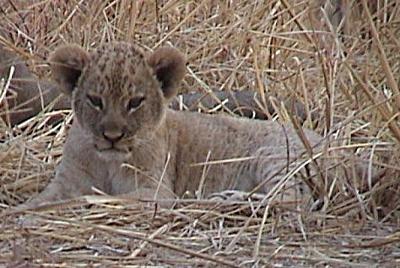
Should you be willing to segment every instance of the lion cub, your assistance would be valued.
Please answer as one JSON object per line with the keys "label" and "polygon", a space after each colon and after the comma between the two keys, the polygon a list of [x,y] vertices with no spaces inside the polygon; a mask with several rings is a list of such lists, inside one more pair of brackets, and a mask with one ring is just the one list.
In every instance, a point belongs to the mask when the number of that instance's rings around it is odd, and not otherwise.
{"label": "lion cub", "polygon": [[[62,160],[55,177],[43,192],[25,205],[29,207],[52,201],[67,199],[92,193],[93,186],[111,195],[128,194],[134,198],[156,200],[169,200],[181,197],[188,191],[200,197],[206,197],[213,193],[230,189],[250,191],[257,187],[258,192],[275,195],[279,192],[281,198],[288,200],[311,197],[317,178],[323,178],[327,168],[320,168],[321,159],[313,159],[320,151],[322,138],[314,132],[304,129],[306,143],[301,140],[293,127],[275,122],[235,118],[224,116],[215,116],[171,110],[167,106],[185,74],[185,57],[174,48],[160,48],[150,55],[145,55],[137,46],[122,42],[107,43],[90,53],[75,45],[67,45],[56,50],[50,57],[53,78],[71,99],[75,117],[64,148]],[[308,164],[307,174],[293,170],[304,170]],[[306,177],[298,179],[300,173]]]}

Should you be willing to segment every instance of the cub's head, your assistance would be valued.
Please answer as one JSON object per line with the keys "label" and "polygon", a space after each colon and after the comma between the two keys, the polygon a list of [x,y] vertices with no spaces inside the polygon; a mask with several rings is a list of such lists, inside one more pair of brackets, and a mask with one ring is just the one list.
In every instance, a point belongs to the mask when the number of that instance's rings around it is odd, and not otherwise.
{"label": "cub's head", "polygon": [[95,148],[101,155],[113,157],[117,154],[127,155],[130,151],[129,146],[150,138],[163,120],[167,103],[176,93],[177,88],[185,73],[185,60],[182,54],[173,48],[160,48],[150,55],[145,55],[142,50],[132,44],[120,42],[114,42],[102,46],[90,54],[80,47],[75,45],[69,45],[58,48],[50,57],[53,78],[60,86],[64,93],[70,96],[76,119],[83,130],[92,137]]}

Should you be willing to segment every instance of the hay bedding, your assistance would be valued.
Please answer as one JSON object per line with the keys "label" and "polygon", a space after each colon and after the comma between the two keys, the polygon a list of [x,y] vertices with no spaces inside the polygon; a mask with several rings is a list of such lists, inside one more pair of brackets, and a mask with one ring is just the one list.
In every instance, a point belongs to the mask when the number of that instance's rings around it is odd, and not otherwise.
{"label": "hay bedding", "polygon": [[[1,28],[6,34],[1,43],[14,48],[27,60],[32,70],[41,76],[47,76],[43,59],[58,45],[69,41],[92,47],[106,40],[130,40],[142,45],[145,49],[170,42],[186,53],[189,59],[189,73],[182,87],[183,91],[234,90],[250,89],[273,96],[294,97],[305,103],[309,113],[316,112],[317,116],[304,124],[323,134],[329,132],[349,148],[359,148],[354,152],[368,155],[372,151],[374,164],[387,168],[379,185],[363,195],[333,203],[319,211],[311,212],[290,208],[278,200],[269,206],[257,200],[239,203],[187,200],[168,210],[155,207],[151,204],[100,195],[91,196],[16,215],[9,212],[8,207],[22,202],[42,189],[51,177],[61,156],[62,146],[71,118],[69,110],[41,114],[11,129],[4,124],[0,125],[0,214],[0,267],[104,267],[152,265],[186,267],[198,266],[271,267],[395,267],[400,265],[398,150],[399,133],[396,117],[399,110],[397,90],[400,52],[399,1],[393,1],[370,8],[378,37],[372,42],[375,32],[361,3],[353,7],[348,20],[352,27],[344,27],[345,36],[339,40],[329,26],[320,23],[325,15],[309,5],[309,1],[137,1],[133,4],[129,1],[17,1],[7,0],[0,5]],[[45,123],[54,113],[61,113],[66,119],[61,124],[51,125]],[[32,214],[37,217],[33,225],[21,225],[19,219]],[[280,121],[290,120],[289,113],[276,103]]]}

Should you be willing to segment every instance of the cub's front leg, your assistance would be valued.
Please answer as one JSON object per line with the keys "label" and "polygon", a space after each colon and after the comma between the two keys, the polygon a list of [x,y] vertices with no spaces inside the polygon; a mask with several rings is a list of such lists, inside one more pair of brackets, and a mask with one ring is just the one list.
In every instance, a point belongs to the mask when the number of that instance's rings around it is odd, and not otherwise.
{"label": "cub's front leg", "polygon": [[[92,190],[92,186],[97,186],[93,183],[95,179],[81,169],[76,167],[72,171],[64,160],[63,161],[57,170],[55,178],[46,186],[44,190],[30,200],[18,206],[14,212],[22,212],[28,209],[34,209],[55,202],[69,199],[89,194]],[[18,218],[18,221],[24,226],[34,226],[40,223],[39,218],[35,215],[26,214]]]}
{"label": "cub's front leg", "polygon": [[138,200],[146,202],[155,203],[162,207],[171,207],[176,197],[173,188],[173,184],[168,173],[162,174],[157,167],[141,168],[137,168],[137,170],[133,170],[132,167],[128,167],[122,164],[114,174],[108,180],[110,183],[107,193],[113,195],[122,196],[128,199]]}
{"label": "cub's front leg", "polygon": [[72,169],[63,161],[58,168],[54,179],[52,179],[42,192],[40,192],[37,196],[18,206],[21,209],[32,208],[54,202],[65,200],[89,194],[92,192],[92,187],[100,186],[94,183],[95,179],[89,174],[83,170],[79,168]]}

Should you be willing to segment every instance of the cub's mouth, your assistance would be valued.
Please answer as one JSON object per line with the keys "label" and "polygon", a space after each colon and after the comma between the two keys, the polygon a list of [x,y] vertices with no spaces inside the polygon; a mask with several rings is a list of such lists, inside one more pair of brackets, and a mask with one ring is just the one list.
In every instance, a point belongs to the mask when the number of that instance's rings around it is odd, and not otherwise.
{"label": "cub's mouth", "polygon": [[97,151],[101,153],[109,153],[107,152],[114,153],[127,153],[127,151],[119,148],[114,147],[106,148],[100,148],[96,146]]}
{"label": "cub's mouth", "polygon": [[128,151],[115,148],[99,149],[95,148],[97,149],[97,154],[100,158],[105,160],[108,161],[123,161],[127,160],[130,156],[130,154]]}
{"label": "cub's mouth", "polygon": [[118,143],[114,144],[104,140],[97,140],[94,142],[94,146],[98,154],[103,156],[110,157],[115,157],[118,159],[122,157],[125,158],[129,156],[129,152],[128,148],[123,146],[123,145]]}

